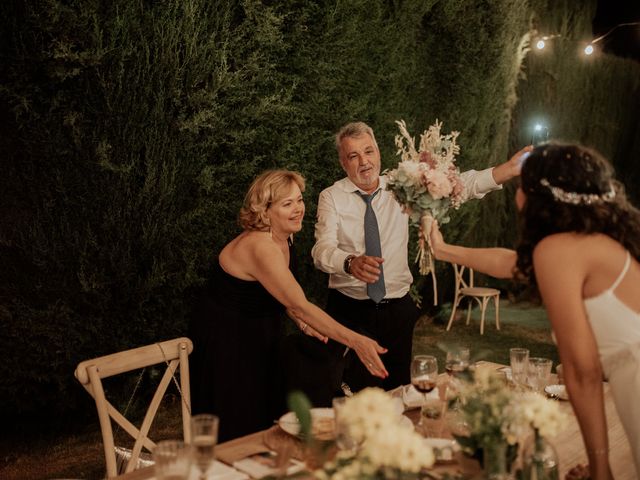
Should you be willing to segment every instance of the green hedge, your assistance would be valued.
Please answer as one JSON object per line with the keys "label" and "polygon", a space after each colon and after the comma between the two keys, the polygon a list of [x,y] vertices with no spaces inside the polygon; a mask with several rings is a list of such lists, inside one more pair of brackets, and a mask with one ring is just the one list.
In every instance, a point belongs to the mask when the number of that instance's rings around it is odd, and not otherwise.
{"label": "green hedge", "polygon": [[[502,162],[513,149],[512,116],[520,67],[519,42],[528,27],[530,5],[524,0],[473,1],[469,0],[392,2],[360,0],[346,2],[276,1],[140,0],[27,2],[8,0],[0,5],[2,72],[1,92],[3,197],[0,220],[0,319],[0,346],[6,354],[0,372],[0,410],[3,416],[36,415],[44,409],[64,415],[93,409],[87,396],[71,377],[75,365],[83,359],[184,334],[193,294],[203,282],[218,251],[237,232],[236,215],[249,181],[266,168],[285,167],[301,171],[307,179],[307,217],[298,238],[303,284],[310,297],[322,305],[326,292],[326,277],[314,269],[309,258],[318,192],[342,176],[333,144],[333,132],[346,121],[364,120],[375,128],[385,168],[395,165],[395,119],[404,119],[415,136],[438,117],[446,130],[460,130],[460,167],[479,169]],[[447,235],[458,242],[493,244],[507,241],[514,227],[508,190],[463,207],[447,227]],[[635,71],[624,62],[611,61],[620,82],[629,82]],[[441,296],[446,297],[448,267],[440,265]],[[603,115],[623,122],[622,114],[601,104]],[[527,99],[540,95],[521,82],[519,95]],[[417,289],[430,301],[430,281]],[[595,86],[593,95],[607,96]]]}

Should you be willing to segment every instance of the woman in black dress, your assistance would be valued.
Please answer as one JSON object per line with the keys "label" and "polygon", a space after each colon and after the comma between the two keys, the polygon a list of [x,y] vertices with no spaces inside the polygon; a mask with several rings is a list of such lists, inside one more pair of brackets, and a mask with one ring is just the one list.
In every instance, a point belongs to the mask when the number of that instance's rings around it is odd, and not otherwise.
{"label": "woman in black dress", "polygon": [[385,379],[387,372],[379,356],[386,351],[373,340],[346,328],[334,320],[321,309],[308,301],[290,269],[292,235],[301,229],[305,208],[302,196],[305,181],[298,173],[282,170],[264,172],[251,184],[238,218],[244,231],[224,247],[215,266],[214,279],[202,304],[195,315],[191,333],[195,348],[190,360],[191,372],[192,408],[194,414],[203,412],[214,413],[220,417],[219,439],[223,441],[269,427],[280,412],[284,394],[280,383],[281,375],[278,364],[278,339],[280,335],[280,319],[285,310],[303,332],[326,342],[328,337],[353,349],[363,363],[372,374]]}

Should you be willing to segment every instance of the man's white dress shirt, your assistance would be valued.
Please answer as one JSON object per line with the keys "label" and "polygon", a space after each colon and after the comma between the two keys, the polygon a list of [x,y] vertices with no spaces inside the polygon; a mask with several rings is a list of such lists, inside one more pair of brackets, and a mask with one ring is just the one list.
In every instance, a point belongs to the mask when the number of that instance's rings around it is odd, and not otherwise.
{"label": "man's white dress shirt", "polygon": [[[365,253],[364,227],[365,202],[355,192],[359,190],[347,177],[322,191],[319,197],[315,230],[316,242],[311,252],[316,268],[330,274],[329,287],[336,289],[348,297],[360,300],[368,299],[365,283],[345,273],[343,268],[346,257],[350,255],[361,255]],[[408,265],[408,248],[409,228],[408,215],[402,212],[401,207],[390,192],[386,190],[387,181],[385,176],[380,176],[379,187],[382,191],[373,199],[372,204],[378,223],[382,252],[386,294],[386,298],[401,298],[409,291],[413,278]],[[471,170],[460,174],[465,188],[465,199],[481,198],[488,192],[501,188],[493,179],[492,168],[480,171]]]}

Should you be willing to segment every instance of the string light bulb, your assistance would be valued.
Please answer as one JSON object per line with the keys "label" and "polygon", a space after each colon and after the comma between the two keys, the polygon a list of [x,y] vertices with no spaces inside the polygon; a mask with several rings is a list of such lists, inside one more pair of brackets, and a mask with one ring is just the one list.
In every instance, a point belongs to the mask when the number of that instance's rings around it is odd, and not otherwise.
{"label": "string light bulb", "polygon": [[543,39],[539,39],[536,44],[536,48],[540,50],[544,49],[545,45],[545,41]]}
{"label": "string light bulb", "polygon": [[594,48],[592,44],[588,44],[584,49],[585,56],[586,55],[592,55],[594,52]]}

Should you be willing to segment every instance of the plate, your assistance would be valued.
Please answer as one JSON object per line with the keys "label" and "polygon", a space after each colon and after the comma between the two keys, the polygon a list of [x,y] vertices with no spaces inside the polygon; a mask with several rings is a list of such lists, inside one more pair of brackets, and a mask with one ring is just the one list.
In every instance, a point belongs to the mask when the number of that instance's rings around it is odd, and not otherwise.
{"label": "plate", "polygon": [[[334,438],[335,434],[335,423],[334,412],[332,408],[313,408],[310,410],[312,421],[312,432],[315,438],[322,440],[330,440]],[[297,417],[294,412],[290,411],[278,419],[278,424],[282,430],[294,436],[300,437],[300,425]]]}
{"label": "plate", "polygon": [[424,438],[425,443],[433,448],[434,454],[437,462],[443,463],[446,462],[451,462],[455,459],[453,457],[455,452],[460,451],[460,446],[454,439],[438,438]]}
{"label": "plate", "polygon": [[544,390],[549,396],[563,400],[569,400],[568,392],[566,390],[565,385],[558,384],[556,385],[550,385],[546,386]]}
{"label": "plate", "polygon": [[505,377],[507,381],[511,381],[512,379],[512,370],[510,366],[506,366],[498,369],[497,371]]}

